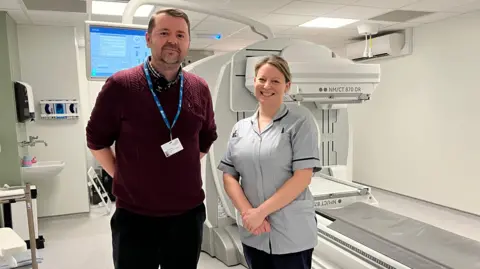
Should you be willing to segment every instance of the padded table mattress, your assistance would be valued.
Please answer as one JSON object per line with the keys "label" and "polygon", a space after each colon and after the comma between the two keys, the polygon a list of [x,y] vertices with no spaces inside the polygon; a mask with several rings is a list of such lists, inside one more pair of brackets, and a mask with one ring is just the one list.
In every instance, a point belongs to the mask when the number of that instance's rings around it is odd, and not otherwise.
{"label": "padded table mattress", "polygon": [[317,210],[317,213],[333,220],[329,228],[350,238],[382,254],[411,268],[420,269],[480,269],[480,242],[464,237],[416,220],[373,206],[363,203],[355,203],[339,209],[327,209]]}

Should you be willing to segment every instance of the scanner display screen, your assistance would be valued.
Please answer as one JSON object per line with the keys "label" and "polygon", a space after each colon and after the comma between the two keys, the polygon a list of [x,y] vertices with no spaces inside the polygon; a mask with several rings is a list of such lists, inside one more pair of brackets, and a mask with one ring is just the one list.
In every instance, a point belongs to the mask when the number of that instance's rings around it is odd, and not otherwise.
{"label": "scanner display screen", "polygon": [[126,69],[133,67],[142,63],[146,57],[151,55],[150,49],[147,46],[145,36],[147,29],[132,29],[116,27],[98,26],[91,26],[89,30],[90,34],[90,74],[91,78],[107,78],[117,72]]}

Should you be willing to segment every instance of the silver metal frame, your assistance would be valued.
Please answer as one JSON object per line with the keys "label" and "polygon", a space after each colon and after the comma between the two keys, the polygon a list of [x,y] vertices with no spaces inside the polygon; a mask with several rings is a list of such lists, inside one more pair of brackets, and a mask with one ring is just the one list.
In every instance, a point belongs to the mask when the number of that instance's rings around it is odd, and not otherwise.
{"label": "silver metal frame", "polygon": [[24,188],[14,187],[16,188],[8,188],[8,190],[24,189],[24,195],[11,195],[13,196],[0,197],[0,204],[11,203],[13,199],[13,201],[17,202],[21,202],[25,201],[26,205],[28,223],[29,233],[30,247],[32,263],[32,269],[38,269],[38,263],[36,255],[36,248],[37,250],[35,235],[35,228],[32,204],[31,186],[27,183]]}

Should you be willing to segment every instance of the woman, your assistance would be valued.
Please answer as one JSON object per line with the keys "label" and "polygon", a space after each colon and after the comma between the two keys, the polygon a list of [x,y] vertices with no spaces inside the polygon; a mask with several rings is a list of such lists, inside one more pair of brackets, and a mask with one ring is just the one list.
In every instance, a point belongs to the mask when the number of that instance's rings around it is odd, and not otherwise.
{"label": "woman", "polygon": [[279,56],[270,56],[259,62],[255,67],[254,85],[256,98],[259,104],[259,110],[251,117],[237,122],[233,128],[226,153],[218,168],[224,172],[224,188],[241,216],[240,231],[245,257],[250,269],[306,269],[311,267],[313,249],[317,243],[317,231],[313,197],[308,188],[311,181],[312,173],[320,170],[317,127],[311,114],[300,106],[286,106],[283,102],[284,94],[289,90],[291,83],[291,76],[287,62]]}

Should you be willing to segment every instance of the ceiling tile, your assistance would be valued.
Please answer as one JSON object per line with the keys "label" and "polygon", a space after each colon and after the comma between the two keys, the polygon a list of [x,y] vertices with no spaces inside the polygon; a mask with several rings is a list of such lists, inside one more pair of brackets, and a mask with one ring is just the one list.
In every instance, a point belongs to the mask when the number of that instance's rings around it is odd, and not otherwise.
{"label": "ceiling tile", "polygon": [[[208,16],[207,14],[201,13],[186,10],[182,10],[188,15],[190,21],[198,21],[202,20]],[[159,6],[157,5],[152,13],[155,13],[153,12],[163,9],[168,7],[166,6]]]}
{"label": "ceiling tile", "polygon": [[19,10],[21,9],[19,5],[17,0],[1,0],[0,3],[0,10]]}
{"label": "ceiling tile", "polygon": [[191,21],[193,20],[190,21],[191,29],[192,29],[196,27],[196,26],[202,22],[203,21]]}
{"label": "ceiling tile", "polygon": [[357,31],[352,29],[346,29],[340,28],[338,29],[318,29],[317,33],[316,35],[306,34],[301,34],[301,31],[296,32],[288,30],[286,31],[280,32],[275,36],[283,37],[287,37],[303,39],[308,39],[308,40],[317,38],[317,39],[321,38],[325,38],[329,40],[345,40],[350,38],[354,38],[359,36]]}
{"label": "ceiling tile", "polygon": [[325,44],[333,43],[337,42],[341,42],[345,40],[345,38],[343,37],[328,35],[318,35],[312,37],[311,40],[313,40],[316,42],[321,42]]}
{"label": "ceiling tile", "polygon": [[320,35],[316,36],[311,36],[306,38],[305,40],[330,47],[330,44],[337,43],[342,43],[345,41],[344,38],[337,37],[324,35]]}
{"label": "ceiling tile", "polygon": [[270,13],[263,12],[253,11],[250,9],[241,9],[243,10],[238,9],[236,10],[225,10],[229,12],[230,12],[247,17],[252,19],[257,20],[264,17],[268,15]]}
{"label": "ceiling tile", "polygon": [[401,8],[403,10],[408,10],[427,11],[431,11],[435,12],[442,11],[448,11],[456,7],[474,2],[476,2],[473,0],[422,0],[410,5],[408,5]]}
{"label": "ceiling tile", "polygon": [[467,12],[469,13],[464,13],[460,15],[459,16],[459,17],[466,18],[472,18],[476,19],[480,18],[480,10],[475,10],[477,11]]}
{"label": "ceiling tile", "polygon": [[317,36],[311,36],[291,35],[280,35],[277,37],[284,38],[293,39],[310,41],[311,42],[316,44],[325,46],[328,48],[339,46],[343,45],[346,41],[346,40],[333,37],[329,37],[327,36],[323,37]]}
{"label": "ceiling tile", "polygon": [[327,14],[324,16],[336,18],[353,19],[360,19],[358,20],[368,19],[388,12],[392,10],[388,9],[381,9],[368,7],[352,6],[347,6]]}
{"label": "ceiling tile", "polygon": [[88,18],[86,13],[61,12],[57,11],[29,11],[28,13],[30,18],[35,24],[48,25],[60,25],[75,26],[84,21]]}
{"label": "ceiling tile", "polygon": [[72,0],[41,0],[43,1],[35,0],[22,0],[29,11],[30,10],[55,11],[71,12],[82,13],[86,13],[86,1]]}
{"label": "ceiling tile", "polygon": [[374,24],[378,25],[379,29],[381,29],[392,25],[397,24],[397,22],[385,21],[367,20],[360,20],[360,21],[347,25],[341,28],[354,29],[356,30],[359,25],[366,24]]}
{"label": "ceiling tile", "polygon": [[395,10],[372,18],[369,19],[373,20],[388,21],[401,23],[399,22],[406,22],[431,14],[431,12],[423,11],[401,10]]}
{"label": "ceiling tile", "polygon": [[[276,36],[303,39],[328,46],[341,45],[351,39],[359,36],[356,28],[359,23],[367,22],[380,23],[380,30],[398,30],[448,18],[457,14],[480,9],[480,0],[326,0],[306,0],[302,1],[282,0],[262,0],[258,1],[250,0],[187,0],[201,4],[209,4],[218,8],[231,11],[262,22],[270,26]],[[195,12],[186,11],[192,22],[192,31],[206,34],[221,33],[225,37],[219,41],[207,38],[192,38],[191,49],[213,49],[217,51],[226,51],[237,50],[263,39],[244,25],[230,20]],[[398,8],[405,10],[412,8],[430,9],[435,4],[434,10],[443,10],[443,12],[420,18],[408,23],[398,23],[382,21],[372,21],[368,19],[388,12]],[[54,12],[38,13],[38,11],[32,11],[32,17],[33,21],[43,25],[79,25],[83,25],[86,15],[69,13],[59,14]],[[358,19],[362,21],[337,29],[323,29],[301,28],[297,26],[319,16],[349,18]],[[8,13],[20,24],[28,23],[27,19],[20,10]],[[17,0],[0,0],[0,9],[8,4],[16,3]],[[135,18],[134,23],[146,24],[149,18]],[[103,21],[121,21],[121,16],[104,18]],[[63,1],[61,0],[41,0],[47,2]],[[83,2],[83,0],[65,0],[66,2],[73,1]],[[38,0],[25,0],[29,1],[40,1]],[[355,6],[343,6],[352,4]],[[276,14],[268,14],[272,11]]]}
{"label": "ceiling tile", "polygon": [[[238,30],[246,26],[245,24],[227,19],[219,17],[212,15],[208,15],[205,19],[201,21],[202,26],[207,24],[213,27],[217,26],[222,27],[227,27],[229,28]],[[199,27],[199,25],[196,26]]]}
{"label": "ceiling tile", "polygon": [[309,40],[307,39],[312,37],[313,36],[298,35],[286,34],[282,34],[280,33],[276,35],[276,37],[281,38],[291,39],[304,40]]}
{"label": "ceiling tile", "polygon": [[360,0],[308,0],[308,1],[324,3],[338,4],[342,5],[346,5],[353,4],[359,1]]}
{"label": "ceiling tile", "polygon": [[342,39],[349,38],[358,37],[359,35],[357,30],[355,29],[342,28],[338,28],[336,29],[321,29],[321,30],[319,34],[320,35],[335,37],[339,37],[344,38]]}
{"label": "ceiling tile", "polygon": [[360,6],[374,7],[378,8],[395,9],[400,8],[407,5],[412,4],[419,1],[420,0],[361,0],[357,2],[355,2],[355,5]]}
{"label": "ceiling tile", "polygon": [[[122,18],[121,16],[109,15],[104,15],[92,14],[91,19],[93,21],[99,21],[122,23]],[[136,17],[134,18],[133,19],[133,24],[142,25],[148,25],[149,18],[140,18]]]}
{"label": "ceiling tile", "polygon": [[459,15],[458,13],[448,13],[436,12],[438,13],[433,13],[433,14],[418,18],[410,21],[410,22],[415,23],[429,23],[442,20]]}
{"label": "ceiling tile", "polygon": [[201,21],[208,22],[224,23],[229,24],[244,24],[234,21],[233,20],[220,17],[213,15],[209,15]]}
{"label": "ceiling tile", "polygon": [[393,31],[402,30],[404,29],[417,27],[422,24],[420,23],[415,23],[410,22],[406,23],[400,23],[385,27],[383,30]]}
{"label": "ceiling tile", "polygon": [[458,13],[469,12],[479,10],[480,10],[480,0],[476,0],[476,1],[466,4],[461,5],[450,9],[447,11],[452,12],[460,12]]}
{"label": "ceiling tile", "polygon": [[274,11],[274,13],[279,14],[303,15],[320,16],[326,13],[334,11],[344,6],[341,5],[329,4],[312,2],[302,1],[294,1],[281,8]]}
{"label": "ceiling tile", "polygon": [[206,20],[201,22],[191,29],[194,31],[197,31],[208,32],[212,34],[216,34],[220,33],[224,36],[230,35],[231,34],[245,27],[245,25],[238,23],[221,23],[213,21],[206,21]]}
{"label": "ceiling tile", "polygon": [[273,25],[286,25],[297,26],[314,19],[318,17],[312,16],[300,16],[290,15],[274,14],[270,14],[265,17],[258,20],[266,24]]}
{"label": "ceiling tile", "polygon": [[297,39],[299,39],[309,41],[311,42],[329,47],[333,44],[338,44],[338,43],[342,44],[347,40],[343,37],[339,37],[326,35],[307,36],[293,35],[286,35],[282,37]]}
{"label": "ceiling tile", "polygon": [[284,6],[293,0],[228,0],[226,4],[215,6],[218,8],[232,10],[250,10],[255,12],[268,13],[272,12]]}

